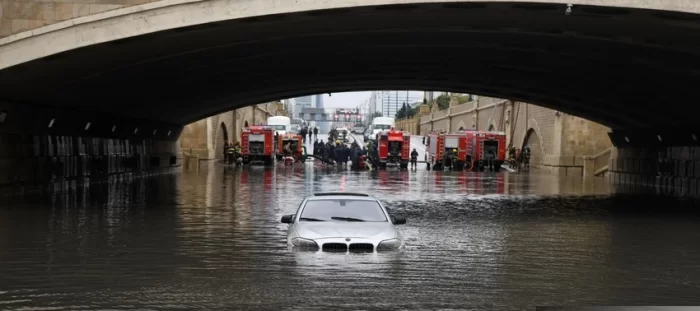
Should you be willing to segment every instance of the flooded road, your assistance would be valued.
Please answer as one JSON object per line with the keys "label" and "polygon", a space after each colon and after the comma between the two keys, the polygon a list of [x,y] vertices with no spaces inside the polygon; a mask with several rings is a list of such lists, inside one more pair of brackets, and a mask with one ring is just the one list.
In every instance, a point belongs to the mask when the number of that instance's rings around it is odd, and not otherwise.
{"label": "flooded road", "polygon": [[[414,172],[398,171],[353,172],[312,166],[268,169],[256,167],[236,169],[213,163],[198,171],[133,180],[123,180],[49,197],[8,198],[0,208],[0,309],[70,310],[89,309],[213,309],[330,309],[403,308],[412,309],[560,305],[700,305],[700,237],[698,209],[685,210],[679,202],[652,198],[609,196],[606,182],[588,183],[533,172],[516,174],[462,173],[425,171],[423,167]],[[407,217],[409,223],[398,227],[407,241],[406,250],[383,254],[298,253],[289,251],[285,245],[286,224],[280,223],[280,216],[294,212],[305,195],[323,191],[350,191],[374,193],[396,213]]]}

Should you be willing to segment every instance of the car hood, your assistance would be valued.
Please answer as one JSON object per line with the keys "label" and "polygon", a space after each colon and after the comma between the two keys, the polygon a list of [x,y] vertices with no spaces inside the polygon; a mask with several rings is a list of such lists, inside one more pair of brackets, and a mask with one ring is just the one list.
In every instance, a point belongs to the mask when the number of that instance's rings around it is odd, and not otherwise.
{"label": "car hood", "polygon": [[390,239],[395,237],[395,228],[390,222],[340,222],[330,221],[328,222],[300,222],[296,224],[296,230],[300,237],[312,239],[329,238],[365,238]]}

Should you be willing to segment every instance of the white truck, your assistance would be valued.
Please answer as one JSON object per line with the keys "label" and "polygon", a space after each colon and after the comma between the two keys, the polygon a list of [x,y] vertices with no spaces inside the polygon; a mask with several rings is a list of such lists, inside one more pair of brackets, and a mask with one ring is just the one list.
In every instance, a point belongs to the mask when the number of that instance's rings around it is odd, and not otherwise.
{"label": "white truck", "polygon": [[377,140],[377,135],[380,131],[384,131],[389,130],[395,126],[395,119],[390,117],[377,117],[373,119],[368,132],[368,137],[364,137],[366,139]]}
{"label": "white truck", "polygon": [[284,116],[275,116],[267,118],[267,126],[273,129],[277,135],[283,135],[291,131],[291,118]]}

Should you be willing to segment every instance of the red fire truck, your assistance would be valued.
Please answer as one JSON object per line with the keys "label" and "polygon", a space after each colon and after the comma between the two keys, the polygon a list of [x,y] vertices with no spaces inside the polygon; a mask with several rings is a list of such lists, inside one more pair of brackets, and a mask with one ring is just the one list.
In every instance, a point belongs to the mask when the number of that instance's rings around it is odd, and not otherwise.
{"label": "red fire truck", "polygon": [[258,163],[262,163],[265,165],[270,165],[273,163],[274,143],[274,129],[264,126],[250,126],[245,130],[243,131],[241,140],[242,146],[241,145],[243,160],[244,164]]}
{"label": "red fire truck", "polygon": [[[303,140],[300,134],[296,134],[286,133],[278,136],[277,148],[276,153],[276,157],[278,161],[282,160],[284,156],[292,156],[295,160],[302,155]],[[289,152],[285,151],[284,147],[289,143]]]}
{"label": "red fire truck", "polygon": [[407,169],[409,164],[410,156],[410,135],[401,131],[396,130],[393,128],[388,131],[382,131],[377,134],[378,142],[378,167],[383,168],[390,164],[398,165],[403,169]]}
{"label": "red fire truck", "polygon": [[428,135],[427,147],[427,165],[428,169],[441,170],[448,168],[451,170],[463,170],[466,164],[467,152],[467,136],[463,133],[448,134],[444,133],[432,133]]}
{"label": "red fire truck", "polygon": [[502,164],[504,163],[506,155],[506,136],[504,132],[474,131],[466,131],[467,144],[466,153],[467,167],[473,170],[482,171],[486,169],[495,171],[499,171]]}

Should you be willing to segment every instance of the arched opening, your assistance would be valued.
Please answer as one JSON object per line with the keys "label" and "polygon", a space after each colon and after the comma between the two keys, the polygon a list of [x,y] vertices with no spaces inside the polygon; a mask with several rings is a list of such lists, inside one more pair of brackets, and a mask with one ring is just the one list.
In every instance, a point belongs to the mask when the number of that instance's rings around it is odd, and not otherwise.
{"label": "arched opening", "polygon": [[245,128],[248,128],[249,126],[249,124],[247,120],[245,120],[244,125]]}
{"label": "arched opening", "polygon": [[225,123],[222,122],[218,131],[215,140],[215,145],[218,150],[216,150],[216,158],[219,159],[224,159],[226,141],[227,142],[229,142],[229,138],[228,131],[226,127]]}
{"label": "arched opening", "polygon": [[492,124],[491,124],[488,129],[488,131],[494,131],[495,129],[494,125]]}
{"label": "arched opening", "polygon": [[530,149],[531,153],[530,162],[531,165],[540,165],[542,160],[542,147],[541,142],[539,136],[535,131],[535,130],[531,128],[527,131],[525,139],[521,147],[521,151],[527,145]]}

